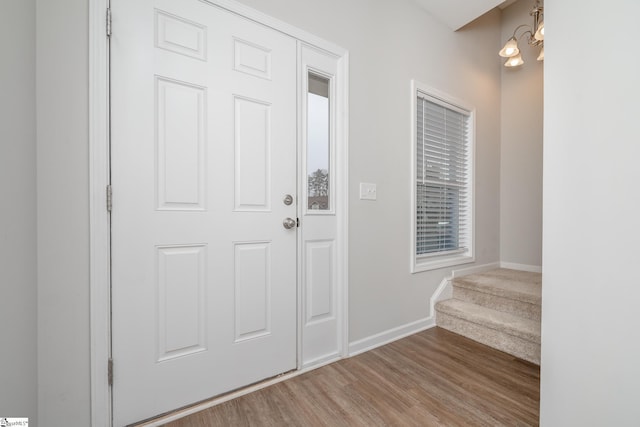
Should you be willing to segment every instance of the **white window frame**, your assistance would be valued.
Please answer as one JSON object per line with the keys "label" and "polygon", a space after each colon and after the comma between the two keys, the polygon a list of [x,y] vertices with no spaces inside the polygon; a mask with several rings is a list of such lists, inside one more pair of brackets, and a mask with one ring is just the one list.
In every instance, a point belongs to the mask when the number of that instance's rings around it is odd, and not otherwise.
{"label": "white window frame", "polygon": [[[467,103],[422,83],[412,79],[411,84],[411,208],[411,252],[411,261],[410,268],[412,273],[432,270],[475,262],[475,116],[475,108]],[[469,211],[467,221],[469,225],[467,232],[467,237],[469,244],[467,249],[459,251],[447,251],[424,255],[417,254],[417,135],[417,99],[419,95],[426,96],[429,100],[455,110],[461,110],[468,114],[468,173],[469,178],[467,185]]]}

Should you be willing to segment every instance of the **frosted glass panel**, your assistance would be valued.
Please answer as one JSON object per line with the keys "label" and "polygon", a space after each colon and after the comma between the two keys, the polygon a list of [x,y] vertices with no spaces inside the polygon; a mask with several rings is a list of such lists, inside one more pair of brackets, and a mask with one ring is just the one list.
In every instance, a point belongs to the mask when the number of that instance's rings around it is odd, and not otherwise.
{"label": "frosted glass panel", "polygon": [[330,210],[330,204],[330,126],[329,79],[324,78],[310,73],[308,77],[307,112],[307,166],[308,210]]}

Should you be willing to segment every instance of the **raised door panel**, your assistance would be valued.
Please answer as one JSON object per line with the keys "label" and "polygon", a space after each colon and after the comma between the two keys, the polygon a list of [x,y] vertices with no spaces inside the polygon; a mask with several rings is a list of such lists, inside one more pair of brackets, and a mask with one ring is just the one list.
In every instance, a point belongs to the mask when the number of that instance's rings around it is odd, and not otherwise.
{"label": "raised door panel", "polygon": [[271,107],[269,103],[259,101],[236,96],[234,100],[235,108],[234,122],[235,162],[235,210],[240,211],[266,211],[270,210],[271,192],[271,146],[270,142],[271,132]]}
{"label": "raised door panel", "polygon": [[206,89],[192,84],[156,77],[156,128],[157,178],[156,185],[159,210],[205,210],[205,192],[206,126],[205,120],[206,116]]}
{"label": "raised door panel", "polygon": [[158,362],[205,351],[207,347],[206,343],[207,329],[205,298],[206,274],[206,246],[202,245],[192,246],[170,246],[157,248],[157,271],[156,275],[158,294]]}

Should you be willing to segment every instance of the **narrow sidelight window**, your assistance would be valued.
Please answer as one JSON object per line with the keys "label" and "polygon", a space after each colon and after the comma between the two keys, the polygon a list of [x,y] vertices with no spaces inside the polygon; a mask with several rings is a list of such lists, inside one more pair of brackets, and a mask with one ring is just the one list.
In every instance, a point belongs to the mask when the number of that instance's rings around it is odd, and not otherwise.
{"label": "narrow sidelight window", "polygon": [[307,196],[308,210],[330,210],[330,193],[331,189],[330,172],[330,103],[329,95],[330,80],[309,72],[308,77],[307,112]]}

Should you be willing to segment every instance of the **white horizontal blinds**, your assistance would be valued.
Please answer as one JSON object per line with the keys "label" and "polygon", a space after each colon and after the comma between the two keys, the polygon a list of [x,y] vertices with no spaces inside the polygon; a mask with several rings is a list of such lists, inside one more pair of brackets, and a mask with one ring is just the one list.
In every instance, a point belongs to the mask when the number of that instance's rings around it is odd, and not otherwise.
{"label": "white horizontal blinds", "polygon": [[417,174],[416,255],[430,255],[465,251],[470,245],[469,232],[470,228],[469,211],[469,163],[468,155],[469,127],[469,113],[439,100],[418,93],[417,102]]}

